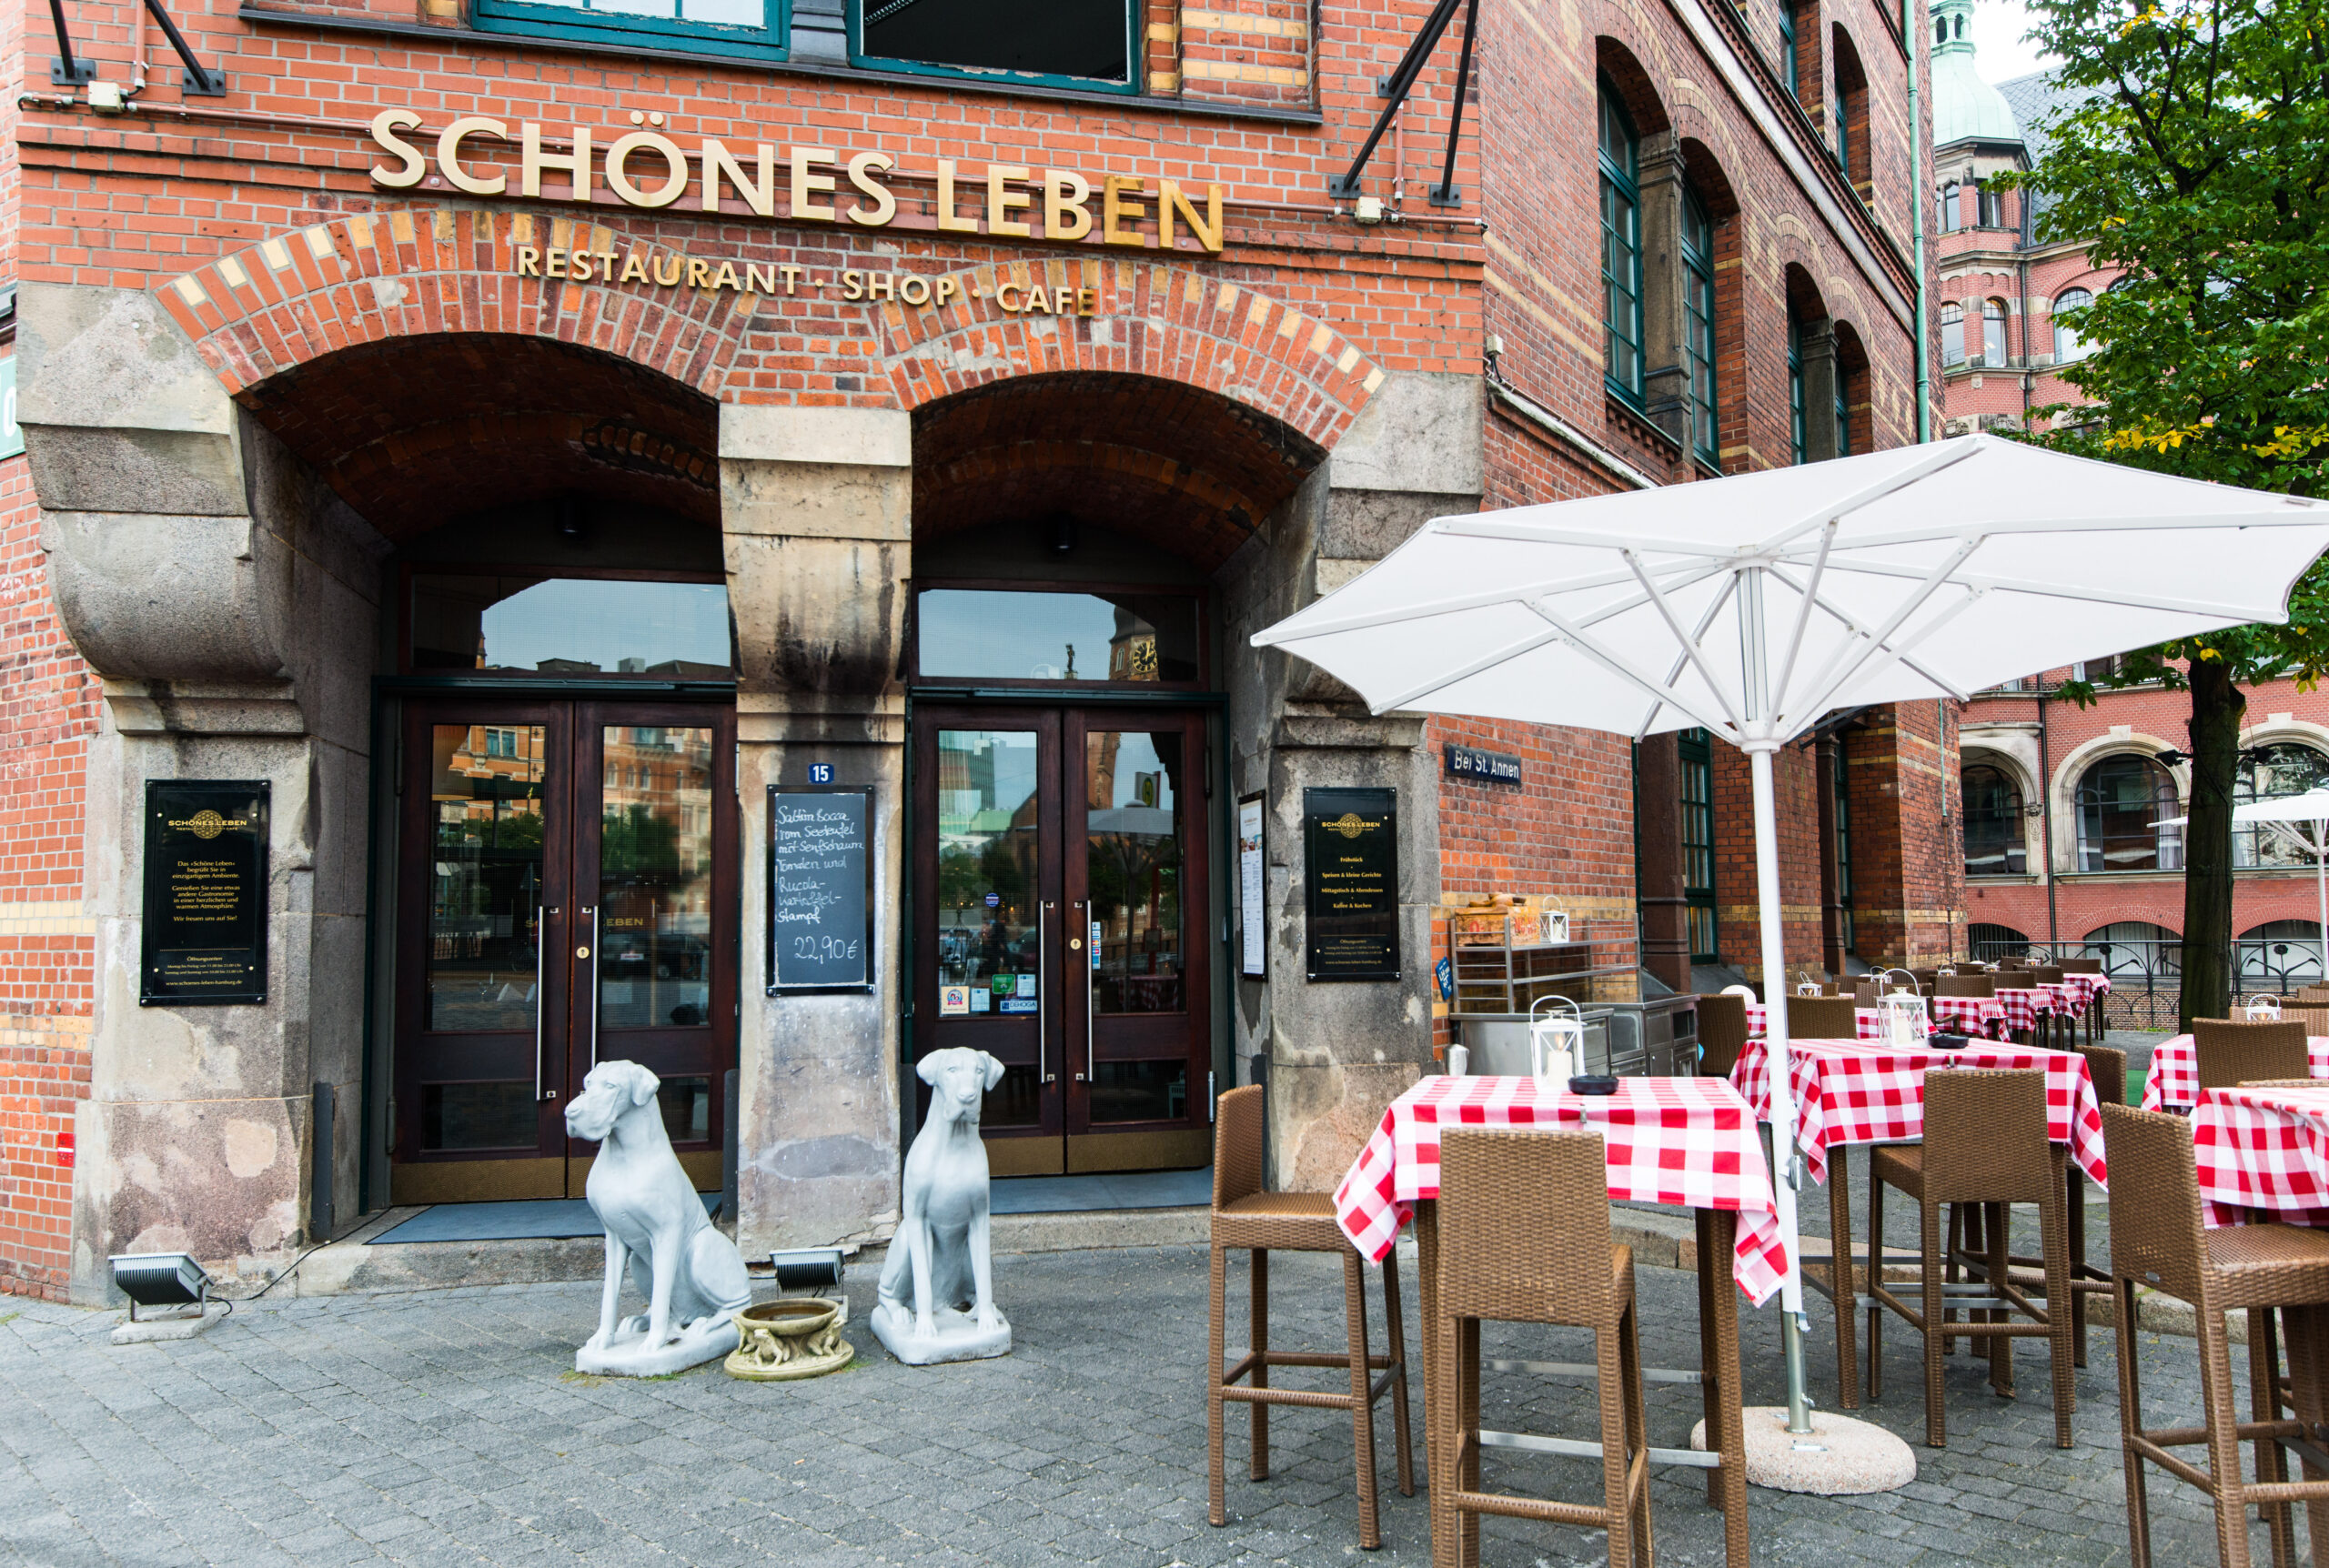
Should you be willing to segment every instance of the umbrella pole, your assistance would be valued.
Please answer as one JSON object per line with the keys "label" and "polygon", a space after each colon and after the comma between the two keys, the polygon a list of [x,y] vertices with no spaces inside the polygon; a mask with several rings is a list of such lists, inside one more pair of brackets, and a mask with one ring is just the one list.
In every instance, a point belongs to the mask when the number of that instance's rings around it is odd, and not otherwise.
{"label": "umbrella pole", "polygon": [[[1773,756],[1778,743],[1762,739],[1746,744],[1750,773],[1770,1091],[1769,1099],[1774,1161],[1774,1193],[1779,1224],[1789,1249],[1789,1263],[1781,1292],[1781,1331],[1788,1389],[1788,1432],[1800,1437],[1811,1434],[1802,1342],[1803,1316],[1795,1178],[1800,1168],[1789,1061],[1784,944],[1778,860]],[[1849,1237],[1831,1239],[1840,1261],[1848,1259]],[[1850,1310],[1840,1297],[1839,1311]]]}

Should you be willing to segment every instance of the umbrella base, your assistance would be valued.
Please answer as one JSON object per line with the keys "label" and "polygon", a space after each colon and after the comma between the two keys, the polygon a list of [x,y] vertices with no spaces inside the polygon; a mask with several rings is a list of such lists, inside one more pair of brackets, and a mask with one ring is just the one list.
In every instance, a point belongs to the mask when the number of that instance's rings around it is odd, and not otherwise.
{"label": "umbrella base", "polygon": [[[1916,1479],[1916,1463],[1912,1449],[1898,1436],[1872,1423],[1823,1412],[1811,1412],[1812,1436],[1793,1438],[1786,1430],[1787,1413],[1785,1407],[1748,1407],[1743,1411],[1747,1479],[1751,1485],[1785,1492],[1820,1495],[1854,1495],[1897,1490]],[[1704,1422],[1692,1430],[1691,1447],[1705,1449]]]}

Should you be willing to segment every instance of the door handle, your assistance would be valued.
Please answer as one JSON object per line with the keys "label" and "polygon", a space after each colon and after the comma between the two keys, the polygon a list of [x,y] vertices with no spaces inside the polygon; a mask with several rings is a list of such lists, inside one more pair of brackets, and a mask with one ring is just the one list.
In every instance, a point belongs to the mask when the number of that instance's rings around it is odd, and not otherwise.
{"label": "door handle", "polygon": [[549,936],[547,916],[552,912],[538,905],[535,926],[536,955],[533,998],[535,1045],[534,1066],[534,1100],[538,1104],[543,1100],[544,994],[544,955]]}
{"label": "door handle", "polygon": [[601,960],[600,939],[600,913],[598,906],[590,906],[585,910],[590,915],[591,937],[588,957],[590,973],[590,1066],[594,1070],[599,1060],[600,987],[596,977]]}
{"label": "door handle", "polygon": [[1048,974],[1048,929],[1044,912],[1056,907],[1054,903],[1038,900],[1038,939],[1039,944],[1037,982],[1038,1017],[1039,1084],[1048,1084],[1055,1081],[1055,1075],[1049,1073],[1047,1063],[1047,1006],[1045,980]]}
{"label": "door handle", "polygon": [[[1079,1081],[1090,1082],[1094,1075],[1094,995],[1091,976],[1097,964],[1098,950],[1095,945],[1082,967],[1081,978],[1084,1000],[1084,1010],[1086,1024],[1086,1063],[1084,1071],[1076,1076]],[[1083,915],[1079,929],[1086,942],[1091,940],[1091,900],[1077,901]]]}

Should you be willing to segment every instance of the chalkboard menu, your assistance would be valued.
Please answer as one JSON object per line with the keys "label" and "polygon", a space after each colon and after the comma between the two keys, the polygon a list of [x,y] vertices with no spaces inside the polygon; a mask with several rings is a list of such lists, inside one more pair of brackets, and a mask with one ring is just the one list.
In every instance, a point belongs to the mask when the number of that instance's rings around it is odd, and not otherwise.
{"label": "chalkboard menu", "polygon": [[1306,788],[1304,801],[1307,977],[1310,980],[1378,980],[1400,979],[1396,790],[1388,789]]}
{"label": "chalkboard menu", "polygon": [[770,786],[768,992],[836,990],[871,990],[873,987],[872,870],[871,854],[873,789],[870,787]]}
{"label": "chalkboard menu", "polygon": [[266,997],[269,782],[157,780],[146,784],[140,1000],[142,1005],[212,1005],[263,1002]]}

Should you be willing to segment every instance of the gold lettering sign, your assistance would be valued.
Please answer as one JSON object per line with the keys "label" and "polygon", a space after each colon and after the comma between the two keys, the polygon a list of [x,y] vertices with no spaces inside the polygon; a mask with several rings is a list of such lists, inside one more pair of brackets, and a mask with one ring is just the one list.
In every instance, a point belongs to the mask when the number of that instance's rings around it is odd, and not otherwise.
{"label": "gold lettering sign", "polygon": [[[518,196],[590,203],[600,182],[621,205],[651,210],[673,206],[693,187],[701,211],[716,212],[729,195],[759,218],[775,218],[780,190],[790,220],[882,228],[895,221],[900,203],[888,180],[902,174],[894,157],[878,149],[848,152],[822,146],[754,144],[748,155],[709,137],[692,153],[657,131],[631,131],[601,145],[589,126],[570,127],[569,153],[545,151],[542,126],[470,116],[453,119],[435,136],[432,158],[426,136],[407,139],[423,125],[418,112],[390,107],[371,121],[371,139],[394,162],[369,168],[376,186],[398,190],[418,187],[434,171],[452,190],[488,197],[509,193],[509,176],[485,163],[493,143],[517,149]],[[959,170],[953,159],[937,159],[933,167],[935,226],[940,231],[1137,248],[1175,249],[1184,225],[1203,251],[1218,255],[1223,247],[1223,188],[1207,182],[1199,200],[1178,181],[1108,171],[1095,186],[1078,171],[996,163],[976,175]],[[568,262],[549,271],[550,252],[538,257],[541,276],[608,282],[644,281],[596,271],[575,277]],[[1090,315],[1079,297],[1060,307],[1046,295],[1039,311]],[[561,199],[544,196],[544,172],[553,173],[566,187]]]}

